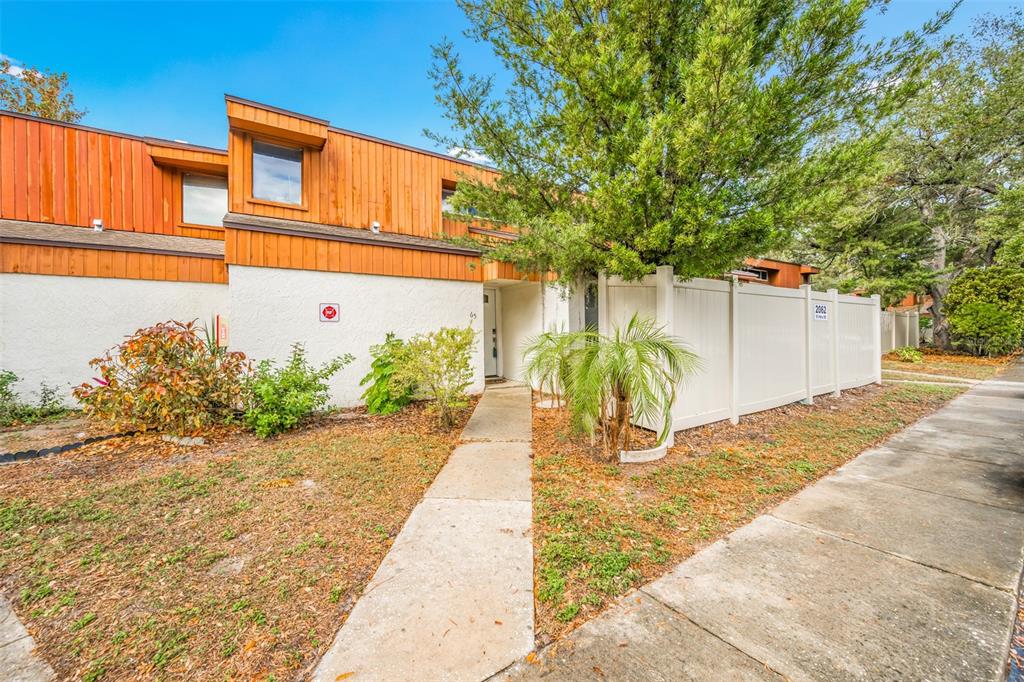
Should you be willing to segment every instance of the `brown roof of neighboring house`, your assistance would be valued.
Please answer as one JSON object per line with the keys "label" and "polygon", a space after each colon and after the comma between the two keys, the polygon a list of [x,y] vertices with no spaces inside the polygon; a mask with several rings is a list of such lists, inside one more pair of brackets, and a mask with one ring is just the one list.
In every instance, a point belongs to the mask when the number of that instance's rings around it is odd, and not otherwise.
{"label": "brown roof of neighboring house", "polygon": [[338,241],[444,253],[475,256],[480,254],[483,250],[454,244],[441,240],[390,232],[375,233],[368,229],[341,226],[236,213],[228,213],[223,222],[225,227],[287,235],[317,238]]}
{"label": "brown roof of neighboring house", "polygon": [[78,226],[0,219],[0,243],[29,244],[118,251],[223,259],[224,246],[223,241],[158,234],[152,234],[108,229],[100,231]]}

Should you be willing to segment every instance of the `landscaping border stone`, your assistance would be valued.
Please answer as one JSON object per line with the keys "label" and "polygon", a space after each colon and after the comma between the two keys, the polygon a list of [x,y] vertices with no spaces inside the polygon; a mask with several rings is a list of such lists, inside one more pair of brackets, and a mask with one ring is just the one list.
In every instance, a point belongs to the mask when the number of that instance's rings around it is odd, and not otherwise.
{"label": "landscaping border stone", "polygon": [[0,464],[10,463],[29,460],[70,451],[90,444],[115,438],[136,435],[140,431],[130,431],[118,433],[91,437],[72,443],[46,448],[8,453],[0,453]]}

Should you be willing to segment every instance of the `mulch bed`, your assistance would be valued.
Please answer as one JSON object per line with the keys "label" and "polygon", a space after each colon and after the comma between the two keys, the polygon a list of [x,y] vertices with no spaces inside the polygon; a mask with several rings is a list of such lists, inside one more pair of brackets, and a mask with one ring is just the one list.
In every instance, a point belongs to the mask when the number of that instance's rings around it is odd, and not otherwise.
{"label": "mulch bed", "polygon": [[[898,370],[902,372],[912,372],[927,375],[938,375],[983,380],[992,378],[1018,358],[1020,352],[998,357],[977,357],[951,351],[943,351],[938,349],[922,348],[922,363],[902,362],[895,353],[888,353],[882,357],[882,370]],[[894,377],[900,379],[911,379],[912,377]]]}
{"label": "mulch bed", "polygon": [[295,432],[263,442],[237,429],[224,428],[208,436],[205,446],[181,447],[151,434],[109,440],[56,456],[0,466],[0,586],[35,639],[40,654],[62,678],[103,679],[168,678],[207,679],[288,679],[306,676],[328,646],[407,517],[450,454],[473,405],[463,411],[458,429],[440,433],[422,406],[414,405],[397,415],[375,418],[356,411],[327,416]]}
{"label": "mulch bed", "polygon": [[893,384],[845,390],[841,398],[819,397],[813,406],[794,404],[740,418],[738,426],[723,422],[676,433],[676,444],[662,461],[625,465],[601,460],[586,440],[572,432],[565,411],[534,410],[533,475],[536,616],[538,646],[554,640],[599,613],[619,595],[662,574],[681,561],[948,401],[964,389],[950,386]]}

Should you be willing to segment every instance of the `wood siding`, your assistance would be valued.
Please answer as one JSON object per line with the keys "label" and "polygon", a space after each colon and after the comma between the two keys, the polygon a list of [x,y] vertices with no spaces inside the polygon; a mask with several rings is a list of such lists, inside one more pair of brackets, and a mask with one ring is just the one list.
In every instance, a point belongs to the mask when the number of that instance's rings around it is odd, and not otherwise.
{"label": "wood siding", "polygon": [[227,283],[227,270],[224,261],[214,258],[207,258],[66,247],[2,243],[0,247],[0,272],[9,273],[76,276],[150,280],[216,283]]}
{"label": "wood siding", "polygon": [[482,273],[479,258],[474,256],[429,252],[385,246],[358,244],[321,239],[225,228],[225,259],[228,264],[351,273],[481,282]]}
{"label": "wood siding", "polygon": [[[358,228],[369,228],[376,220],[384,231],[415,235],[430,238],[437,237],[443,232],[465,234],[465,227],[450,221],[441,222],[441,183],[455,181],[463,175],[489,177],[494,173],[472,165],[396,145],[330,129],[323,150],[305,146],[303,174],[303,206],[289,206],[252,199],[252,133],[232,128],[229,134],[228,148],[230,161],[229,204],[232,212]],[[274,137],[256,136],[274,142]]]}
{"label": "wood siding", "polygon": [[141,140],[75,127],[5,115],[0,117],[0,217],[13,219],[90,227],[94,218],[101,218],[108,229],[167,234],[176,234],[173,215],[174,173],[156,165],[146,151],[146,144]]}

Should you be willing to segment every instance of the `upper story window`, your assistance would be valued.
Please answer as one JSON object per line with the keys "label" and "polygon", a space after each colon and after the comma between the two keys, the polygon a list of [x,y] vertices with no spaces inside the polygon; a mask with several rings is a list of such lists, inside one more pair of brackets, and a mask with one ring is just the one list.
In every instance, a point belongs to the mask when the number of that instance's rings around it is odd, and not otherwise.
{"label": "upper story window", "polygon": [[455,189],[442,189],[441,196],[441,205],[443,213],[448,213],[453,211],[453,207],[451,203],[451,198],[455,193]]}
{"label": "upper story window", "polygon": [[742,276],[750,277],[762,281],[768,281],[769,277],[768,271],[764,269],[752,267],[744,267],[733,271],[733,273]]}
{"label": "upper story window", "polygon": [[227,178],[201,175],[185,174],[182,178],[182,222],[187,224],[211,226],[222,226],[224,216],[228,210]]}
{"label": "upper story window", "polygon": [[280,203],[302,205],[302,191],[303,149],[285,147],[254,140],[253,145],[252,172],[252,198]]}

